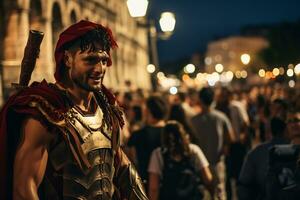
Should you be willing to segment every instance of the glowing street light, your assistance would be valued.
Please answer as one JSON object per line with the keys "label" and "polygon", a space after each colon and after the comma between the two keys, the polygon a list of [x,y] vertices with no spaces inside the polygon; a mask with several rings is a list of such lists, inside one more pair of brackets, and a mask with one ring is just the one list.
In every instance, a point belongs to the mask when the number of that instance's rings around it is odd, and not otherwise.
{"label": "glowing street light", "polygon": [[170,94],[174,94],[173,95],[177,94],[178,90],[177,87],[174,86],[169,89]]}
{"label": "glowing street light", "polygon": [[241,78],[241,72],[240,71],[236,71],[235,74],[236,78],[239,79]]}
{"label": "glowing street light", "polygon": [[153,73],[159,70],[159,62],[157,48],[157,39],[162,39],[166,40],[172,35],[176,22],[174,13],[169,12],[165,12],[161,14],[160,24],[162,32],[158,32],[156,28],[154,19],[150,19],[149,16],[145,17],[147,12],[148,4],[148,0],[127,0],[127,5],[130,15],[135,18],[139,18],[143,17],[143,20],[137,21],[137,26],[141,28],[146,28],[149,34],[147,38],[148,42],[149,58],[150,62],[154,64],[154,67],[148,65],[147,70],[151,75],[151,81],[154,92],[157,88],[157,83],[156,78]]}
{"label": "glowing street light", "polygon": [[190,74],[195,72],[195,65],[191,64],[189,64],[185,66],[184,71],[185,72]]}
{"label": "glowing street light", "polygon": [[225,75],[228,82],[232,81],[232,80],[234,76],[233,72],[231,71],[227,71]]}
{"label": "glowing street light", "polygon": [[245,53],[246,54],[242,54],[240,58],[242,63],[245,65],[249,64],[249,63],[251,59],[250,55]]}
{"label": "glowing street light", "polygon": [[266,73],[264,69],[260,69],[258,73],[258,75],[262,78],[264,78],[266,74]]}
{"label": "glowing street light", "polygon": [[148,4],[148,0],[127,0],[127,5],[129,12],[132,17],[144,17],[146,15]]}
{"label": "glowing street light", "polygon": [[160,79],[164,79],[165,78],[165,74],[162,72],[158,72],[157,74],[157,78]]}
{"label": "glowing street light", "polygon": [[224,68],[222,64],[216,64],[215,66],[215,70],[220,73],[224,70]]}
{"label": "glowing street light", "polygon": [[247,78],[248,74],[247,71],[243,70],[241,72],[241,78],[245,78],[243,79]]}
{"label": "glowing street light", "polygon": [[287,83],[290,85],[288,86],[292,88],[295,87],[295,81],[294,80],[291,80]]}
{"label": "glowing street light", "polygon": [[205,59],[205,63],[206,65],[210,65],[212,62],[212,58],[210,57],[206,57]]}
{"label": "glowing street light", "polygon": [[286,73],[287,73],[287,76],[291,77],[295,74],[294,73],[293,69],[288,69]]}
{"label": "glowing street light", "polygon": [[272,71],[272,72],[275,77],[279,75],[280,74],[280,70],[278,68],[274,68]]}
{"label": "glowing street light", "polygon": [[161,15],[161,17],[159,21],[160,26],[163,32],[173,32],[173,31],[175,27],[176,21],[174,13],[168,12],[163,12]]}
{"label": "glowing street light", "polygon": [[155,65],[151,64],[149,64],[148,66],[147,64],[147,69],[148,73],[154,73],[156,68],[155,69]]}
{"label": "glowing street light", "polygon": [[300,63],[296,65],[294,69],[295,74],[298,75],[300,74]]}

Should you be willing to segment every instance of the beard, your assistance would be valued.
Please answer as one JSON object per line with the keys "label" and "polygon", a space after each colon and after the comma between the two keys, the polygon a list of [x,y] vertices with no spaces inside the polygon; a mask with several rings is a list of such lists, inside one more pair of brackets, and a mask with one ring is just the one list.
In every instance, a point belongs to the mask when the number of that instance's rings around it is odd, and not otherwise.
{"label": "beard", "polygon": [[92,79],[90,74],[85,74],[79,77],[73,78],[73,81],[76,86],[84,90],[93,92],[100,91],[102,85],[104,74],[101,78],[98,84],[94,84],[91,82],[95,81]]}

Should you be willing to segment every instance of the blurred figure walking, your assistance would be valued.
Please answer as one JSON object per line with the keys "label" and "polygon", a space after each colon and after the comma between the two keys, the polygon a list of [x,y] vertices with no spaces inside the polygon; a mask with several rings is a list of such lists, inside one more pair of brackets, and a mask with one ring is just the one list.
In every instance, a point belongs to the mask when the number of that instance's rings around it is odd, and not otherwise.
{"label": "blurred figure walking", "polygon": [[229,149],[229,153],[226,157],[226,187],[227,199],[230,200],[237,196],[236,191],[236,186],[238,178],[243,162],[245,156],[250,146],[250,138],[248,132],[249,122],[249,118],[245,107],[242,103],[238,101],[233,99],[233,92],[229,88],[223,87],[220,93],[217,97],[216,109],[222,112],[229,118],[233,128],[236,140],[235,143],[231,144]]}
{"label": "blurred figure walking", "polygon": [[214,99],[214,91],[210,88],[207,87],[200,90],[199,95],[199,99],[202,112],[198,114],[191,119],[191,123],[196,137],[197,143],[203,151],[208,160],[215,179],[215,184],[218,184],[218,189],[219,195],[222,199],[226,199],[225,184],[225,173],[224,156],[226,152],[226,147],[234,141],[234,137],[232,128],[231,124],[229,120],[223,113],[212,108],[212,104]]}
{"label": "blurred figure walking", "polygon": [[169,200],[202,199],[202,194],[200,190],[200,183],[199,178],[204,184],[213,196],[214,191],[213,184],[213,178],[209,168],[209,164],[206,158],[198,146],[190,143],[184,130],[182,125],[176,121],[168,121],[164,129],[162,137],[162,145],[153,151],[149,165],[148,171],[149,173],[149,195],[151,200]]}

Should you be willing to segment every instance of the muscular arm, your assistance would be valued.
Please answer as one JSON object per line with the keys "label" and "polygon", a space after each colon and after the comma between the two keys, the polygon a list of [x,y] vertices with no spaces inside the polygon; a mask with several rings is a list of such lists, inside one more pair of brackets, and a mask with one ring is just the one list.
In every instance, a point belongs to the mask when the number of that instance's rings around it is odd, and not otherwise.
{"label": "muscular arm", "polygon": [[47,131],[45,127],[38,121],[32,118],[27,118],[23,123],[21,131],[22,136],[22,140],[16,152],[16,157],[15,155],[13,174],[14,172],[13,181],[13,199],[16,200],[34,200],[38,199],[37,190],[39,186],[42,181],[45,171],[48,158],[47,146],[50,140],[50,135]]}

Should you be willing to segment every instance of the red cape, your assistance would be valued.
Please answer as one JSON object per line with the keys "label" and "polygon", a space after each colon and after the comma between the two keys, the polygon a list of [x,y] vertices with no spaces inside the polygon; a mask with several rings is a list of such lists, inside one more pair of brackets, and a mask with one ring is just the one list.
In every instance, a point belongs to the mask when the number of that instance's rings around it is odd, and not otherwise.
{"label": "red cape", "polygon": [[[20,130],[22,121],[26,116],[30,115],[30,116],[38,119],[47,126],[49,125],[47,122],[37,109],[28,106],[30,102],[36,100],[35,96],[41,97],[47,100],[47,102],[53,106],[59,113],[64,113],[67,111],[65,99],[61,93],[56,89],[50,86],[46,81],[42,81],[41,83],[35,82],[29,87],[17,93],[9,98],[7,102],[3,107],[0,114],[0,183],[0,199],[10,199],[12,191],[12,177],[14,154],[17,146],[16,142],[20,137]],[[102,90],[111,105],[114,105],[116,100],[112,93],[102,85]],[[48,113],[54,120],[57,116],[50,113]]]}
{"label": "red cape", "polygon": [[[13,159],[8,156],[10,152],[14,152],[15,150],[12,144],[12,141],[18,141],[20,133],[12,133],[7,131],[10,130],[10,127],[16,127],[20,128],[22,124],[15,124],[21,121],[23,117],[30,115],[34,117],[39,117],[41,116],[38,110],[29,107],[28,105],[32,100],[32,95],[37,95],[47,99],[50,103],[63,112],[65,111],[65,105],[64,101],[60,95],[44,81],[40,83],[34,82],[29,88],[25,89],[10,97],[7,102],[2,109],[0,115],[0,175],[0,186],[1,190],[0,195],[0,199],[8,199],[11,194],[7,194],[11,191],[12,176],[11,178],[13,167],[9,161],[13,161]],[[8,142],[8,139],[13,140]]]}

